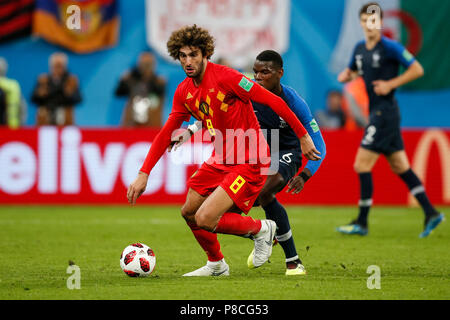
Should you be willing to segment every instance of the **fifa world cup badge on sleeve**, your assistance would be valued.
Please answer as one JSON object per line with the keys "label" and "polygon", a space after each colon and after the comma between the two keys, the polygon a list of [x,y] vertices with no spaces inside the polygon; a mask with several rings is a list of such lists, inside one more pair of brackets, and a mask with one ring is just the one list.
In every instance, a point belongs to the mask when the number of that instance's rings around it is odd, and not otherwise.
{"label": "fifa world cup badge on sleeve", "polygon": [[245,90],[245,91],[249,92],[253,86],[254,84],[253,82],[249,80],[244,76],[243,76],[239,84],[239,86]]}
{"label": "fifa world cup badge on sleeve", "polygon": [[314,133],[315,133],[319,131],[319,127],[318,124],[315,119],[314,119],[310,121],[310,126]]}

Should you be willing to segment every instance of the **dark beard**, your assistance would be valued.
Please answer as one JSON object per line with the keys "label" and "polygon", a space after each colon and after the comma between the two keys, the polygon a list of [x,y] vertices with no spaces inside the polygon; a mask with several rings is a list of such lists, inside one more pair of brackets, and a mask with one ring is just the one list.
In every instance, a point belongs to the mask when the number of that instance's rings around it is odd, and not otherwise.
{"label": "dark beard", "polygon": [[204,66],[203,59],[200,65],[199,64],[199,68],[198,70],[195,74],[191,75],[188,75],[186,72],[185,70],[185,72],[187,77],[191,78],[195,78],[199,76],[201,73],[203,69]]}

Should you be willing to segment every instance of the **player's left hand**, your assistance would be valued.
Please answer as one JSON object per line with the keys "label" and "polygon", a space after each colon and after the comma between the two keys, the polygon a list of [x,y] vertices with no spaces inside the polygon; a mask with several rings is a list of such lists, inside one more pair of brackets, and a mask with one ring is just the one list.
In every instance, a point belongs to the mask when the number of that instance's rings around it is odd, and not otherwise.
{"label": "player's left hand", "polygon": [[374,92],[379,96],[383,96],[387,95],[391,92],[393,88],[390,85],[388,81],[380,80],[375,80],[377,81],[373,81],[372,83],[374,87]]}
{"label": "player's left hand", "polygon": [[303,190],[305,183],[304,179],[300,176],[297,176],[289,180],[288,185],[288,189],[285,191],[288,193],[297,194],[301,192]]}

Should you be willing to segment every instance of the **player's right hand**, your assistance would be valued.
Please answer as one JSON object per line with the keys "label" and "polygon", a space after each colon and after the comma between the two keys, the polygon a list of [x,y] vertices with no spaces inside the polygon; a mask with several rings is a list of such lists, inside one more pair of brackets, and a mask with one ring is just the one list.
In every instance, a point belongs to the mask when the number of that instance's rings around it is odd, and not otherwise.
{"label": "player's right hand", "polygon": [[338,81],[342,83],[345,83],[351,81],[353,77],[352,76],[352,71],[349,69],[347,68],[341,72],[338,76]]}
{"label": "player's right hand", "polygon": [[171,152],[173,148],[173,152],[174,151],[191,138],[192,134],[191,131],[187,130],[184,131],[180,134],[178,134],[172,137],[170,145],[168,147],[167,151],[170,152]]}
{"label": "player's right hand", "polygon": [[303,155],[309,160],[316,161],[321,159],[320,154],[321,154],[316,148],[309,134],[305,134],[300,140],[301,148]]}
{"label": "player's right hand", "polygon": [[135,205],[137,198],[145,191],[147,184],[148,179],[148,175],[147,174],[143,172],[139,172],[137,178],[132,182],[128,188],[127,193],[127,198],[129,203],[133,205]]}

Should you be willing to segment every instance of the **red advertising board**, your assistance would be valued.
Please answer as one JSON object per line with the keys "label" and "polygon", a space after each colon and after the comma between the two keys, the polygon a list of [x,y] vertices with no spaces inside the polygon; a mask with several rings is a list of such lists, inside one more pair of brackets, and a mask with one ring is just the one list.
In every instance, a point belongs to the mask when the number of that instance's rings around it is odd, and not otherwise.
{"label": "red advertising board", "polygon": [[[127,204],[126,195],[127,186],[133,181],[147,153],[151,142],[159,131],[147,129],[99,129],[43,127],[39,129],[22,129],[18,130],[0,129],[0,204]],[[323,131],[327,149],[327,155],[318,172],[307,183],[304,190],[299,195],[288,195],[283,191],[278,195],[281,203],[330,205],[335,204],[356,204],[359,197],[359,180],[353,170],[353,162],[363,131]],[[407,154],[413,168],[422,180],[432,203],[439,205],[450,205],[450,130],[405,130],[403,135]],[[147,190],[139,200],[138,204],[180,204],[184,202],[187,190],[186,181],[211,152],[211,145],[207,143],[188,143],[173,153],[166,153],[151,173]],[[374,204],[403,205],[413,203],[406,187],[398,177],[391,172],[385,159],[381,158],[374,170]]]}

